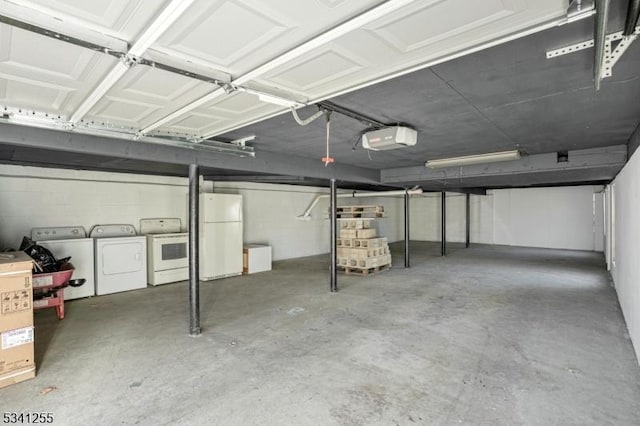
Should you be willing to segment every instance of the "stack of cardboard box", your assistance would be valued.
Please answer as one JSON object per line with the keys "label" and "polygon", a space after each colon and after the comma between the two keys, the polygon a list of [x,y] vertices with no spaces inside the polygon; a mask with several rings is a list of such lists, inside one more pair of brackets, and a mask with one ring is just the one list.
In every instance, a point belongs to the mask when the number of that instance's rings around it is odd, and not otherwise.
{"label": "stack of cardboard box", "polygon": [[362,217],[369,214],[375,217],[382,217],[382,206],[346,206],[338,207],[339,237],[337,241],[337,247],[338,267],[348,274],[354,274],[365,275],[387,269],[391,266],[391,255],[389,250],[387,238],[377,236],[376,230],[373,226],[374,217]]}
{"label": "stack of cardboard box", "polygon": [[35,377],[33,312],[32,291],[32,259],[23,252],[8,252],[0,254],[0,388]]}

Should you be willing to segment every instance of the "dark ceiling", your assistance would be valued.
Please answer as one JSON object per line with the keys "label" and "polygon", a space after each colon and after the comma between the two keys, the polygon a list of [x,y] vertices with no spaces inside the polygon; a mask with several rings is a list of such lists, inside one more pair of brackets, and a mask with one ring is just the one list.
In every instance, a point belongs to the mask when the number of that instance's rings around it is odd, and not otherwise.
{"label": "dark ceiling", "polygon": [[[299,126],[288,113],[220,136],[219,140],[231,140],[253,134],[258,137],[251,143],[256,149],[256,158],[228,161],[220,154],[210,154],[202,165],[202,172],[210,180],[239,180],[322,185],[333,175],[346,187],[369,189],[421,185],[427,189],[520,186],[601,183],[610,181],[624,164],[624,159],[613,162],[600,162],[598,167],[583,163],[537,173],[527,170],[522,173],[493,173],[498,169],[487,167],[482,173],[467,177],[434,179],[416,178],[416,169],[424,169],[424,162],[430,159],[517,149],[530,156],[549,153],[626,145],[640,122],[640,40],[632,45],[613,69],[613,76],[602,81],[601,91],[595,91],[593,81],[593,48],[546,60],[546,51],[593,38],[594,22],[592,18],[541,32],[332,99],[333,103],[386,123],[406,123],[420,131],[416,147],[380,152],[365,151],[357,141],[366,126],[360,122],[336,113],[331,114],[330,153],[336,162],[324,168],[326,132],[324,119],[319,119],[307,126]],[[118,150],[97,149],[92,138],[48,130],[59,142],[31,143],[30,136],[5,138],[0,135],[0,161],[5,163],[185,176],[187,163],[197,157],[150,148],[146,152],[129,141],[120,143]],[[613,0],[608,33],[622,29],[627,2]],[[298,111],[303,118],[317,112],[317,107],[310,106]],[[386,182],[380,177],[393,168],[395,180]],[[33,130],[35,136],[44,140],[49,136]]]}
{"label": "dark ceiling", "polygon": [[[333,103],[386,123],[404,122],[419,130],[417,146],[390,151],[372,152],[355,145],[365,126],[358,121],[333,113],[331,117],[331,156],[338,162],[376,169],[422,166],[426,160],[517,149],[528,155],[544,153],[627,144],[640,119],[640,42],[633,44],[613,69],[613,76],[604,80],[599,91],[595,91],[593,80],[593,48],[546,60],[546,51],[593,38],[593,19],[587,19],[539,33],[332,99]],[[253,145],[267,151],[295,154],[320,160],[325,154],[325,122],[321,119],[303,128],[287,114],[223,135],[228,140],[254,134],[258,136]],[[626,2],[614,2],[609,33],[622,27]],[[304,117],[316,111],[314,106],[299,114]],[[597,178],[583,171],[581,175],[589,180]],[[508,185],[503,179],[493,183]],[[483,186],[485,182],[478,180],[476,186]],[[610,178],[620,169],[613,168]]]}

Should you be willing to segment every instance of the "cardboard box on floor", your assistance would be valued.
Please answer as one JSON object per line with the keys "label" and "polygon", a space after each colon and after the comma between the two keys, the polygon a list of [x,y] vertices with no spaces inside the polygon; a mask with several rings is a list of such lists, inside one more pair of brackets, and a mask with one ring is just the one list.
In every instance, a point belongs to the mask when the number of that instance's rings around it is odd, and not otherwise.
{"label": "cardboard box on floor", "polygon": [[35,377],[33,317],[32,288],[32,278],[31,274],[32,260],[29,256],[21,252],[0,253],[0,388]]}

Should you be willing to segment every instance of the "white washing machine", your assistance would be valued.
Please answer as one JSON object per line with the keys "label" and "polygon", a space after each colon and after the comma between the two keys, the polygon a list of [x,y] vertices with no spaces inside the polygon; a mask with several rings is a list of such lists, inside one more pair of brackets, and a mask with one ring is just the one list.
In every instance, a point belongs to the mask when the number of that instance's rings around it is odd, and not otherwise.
{"label": "white washing machine", "polygon": [[89,237],[94,238],[95,246],[95,283],[97,295],[102,295],[138,289],[147,288],[147,281],[146,236],[137,236],[134,225],[124,224],[111,224],[109,225],[96,225],[91,229]]}
{"label": "white washing machine", "polygon": [[31,231],[31,239],[40,245],[50,250],[57,259],[71,256],[71,261],[75,269],[71,279],[85,279],[85,283],[78,287],[68,287],[64,289],[64,299],[68,300],[94,296],[95,294],[94,267],[94,244],[93,239],[87,237],[85,229],[81,226],[72,226],[68,227],[47,227],[33,228]]}

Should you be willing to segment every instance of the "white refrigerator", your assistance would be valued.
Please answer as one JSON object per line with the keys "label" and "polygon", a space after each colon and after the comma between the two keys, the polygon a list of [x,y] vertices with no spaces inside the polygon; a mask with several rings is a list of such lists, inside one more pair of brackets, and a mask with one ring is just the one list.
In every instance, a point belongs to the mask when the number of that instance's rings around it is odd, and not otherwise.
{"label": "white refrigerator", "polygon": [[200,268],[199,272],[201,280],[209,280],[242,274],[243,240],[243,233],[242,196],[234,194],[202,193],[200,197],[200,241],[199,254]]}

